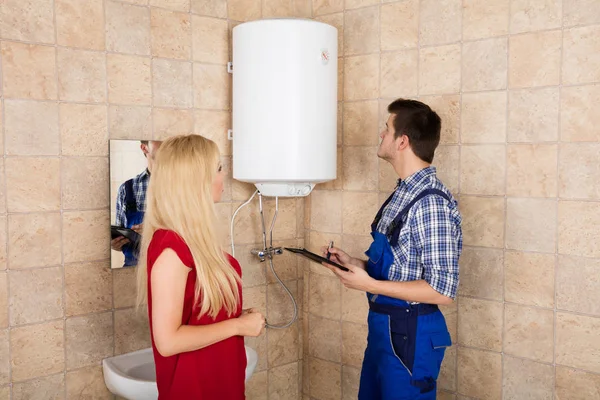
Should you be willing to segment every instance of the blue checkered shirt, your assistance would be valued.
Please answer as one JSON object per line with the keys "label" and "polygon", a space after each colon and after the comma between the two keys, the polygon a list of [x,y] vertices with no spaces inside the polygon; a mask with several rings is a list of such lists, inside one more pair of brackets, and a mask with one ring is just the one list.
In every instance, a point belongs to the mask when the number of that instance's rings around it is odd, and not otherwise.
{"label": "blue checkered shirt", "polygon": [[379,232],[386,234],[391,223],[401,210],[425,189],[439,189],[448,195],[452,202],[438,195],[429,195],[416,202],[402,220],[402,225],[397,246],[392,247],[395,263],[390,267],[388,279],[394,281],[410,281],[424,279],[436,291],[450,298],[456,297],[459,280],[459,259],[462,249],[462,240],[461,217],[456,201],[445,186],[436,176],[435,167],[428,167],[399,182],[392,199],[385,208],[377,227]]}
{"label": "blue checkered shirt", "polygon": [[[133,189],[138,210],[139,211],[145,211],[146,207],[146,194],[148,185],[150,178],[150,174],[147,169],[133,178]],[[124,183],[119,186],[116,204],[116,218],[115,225],[125,227],[131,228],[129,227],[125,212],[125,202],[126,198],[125,187]]]}

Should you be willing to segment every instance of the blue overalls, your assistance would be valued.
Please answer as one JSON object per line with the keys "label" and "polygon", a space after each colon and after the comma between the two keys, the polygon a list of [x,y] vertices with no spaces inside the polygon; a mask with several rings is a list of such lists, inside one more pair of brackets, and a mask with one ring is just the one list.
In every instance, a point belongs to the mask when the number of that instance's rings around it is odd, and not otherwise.
{"label": "blue overalls", "polygon": [[[367,348],[365,352],[360,383],[359,400],[425,400],[436,399],[436,384],[446,347],[451,346],[451,340],[444,317],[437,305],[423,304],[411,304],[405,301],[386,296],[367,293],[369,304]],[[392,223],[387,236],[377,231],[377,226],[384,209],[394,194],[388,198],[379,211],[371,227],[373,242],[365,254],[369,257],[367,271],[372,278],[379,280],[388,280],[389,270],[394,261],[394,257],[391,246],[397,244],[402,224],[402,219],[417,201],[428,195],[439,195],[450,201],[445,192],[435,189],[427,189],[422,192],[399,213]]]}
{"label": "blue overalls", "polygon": [[[135,225],[141,224],[143,222],[144,212],[138,209],[135,195],[133,187],[133,179],[127,180],[124,185],[125,189],[125,206],[126,228],[131,228]],[[125,258],[124,267],[135,266],[137,265],[137,258],[139,254],[139,249],[140,243],[138,242],[125,244],[122,248]]]}

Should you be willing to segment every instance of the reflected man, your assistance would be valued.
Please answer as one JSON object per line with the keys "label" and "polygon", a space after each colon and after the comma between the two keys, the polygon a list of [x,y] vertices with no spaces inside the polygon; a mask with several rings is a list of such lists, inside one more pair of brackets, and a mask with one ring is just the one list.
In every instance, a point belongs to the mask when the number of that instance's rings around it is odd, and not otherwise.
{"label": "reflected man", "polygon": [[[146,193],[156,153],[161,143],[160,141],[141,141],[140,148],[147,160],[147,167],[141,173],[121,184],[118,190],[116,205],[116,218],[115,225],[122,227],[129,228],[140,234],[142,231],[142,225],[146,204]],[[111,248],[116,251],[122,251],[125,257],[124,267],[128,267],[137,265],[138,251],[139,243],[131,243],[129,239],[121,236],[111,240]]]}

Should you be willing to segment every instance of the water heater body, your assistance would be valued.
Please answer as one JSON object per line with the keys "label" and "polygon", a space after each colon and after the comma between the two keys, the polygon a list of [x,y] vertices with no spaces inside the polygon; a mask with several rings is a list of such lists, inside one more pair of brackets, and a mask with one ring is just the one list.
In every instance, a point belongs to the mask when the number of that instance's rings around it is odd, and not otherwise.
{"label": "water heater body", "polygon": [[300,19],[270,19],[243,23],[233,28],[233,93],[232,117],[233,145],[233,178],[240,181],[254,183],[264,196],[307,196],[316,184],[336,179],[337,153],[337,33],[336,27],[319,22]]}

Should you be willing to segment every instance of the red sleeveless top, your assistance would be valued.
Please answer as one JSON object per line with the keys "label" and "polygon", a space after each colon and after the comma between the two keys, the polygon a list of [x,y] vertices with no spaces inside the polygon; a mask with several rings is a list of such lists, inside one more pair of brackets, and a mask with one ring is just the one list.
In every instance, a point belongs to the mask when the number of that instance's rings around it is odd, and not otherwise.
{"label": "red sleeveless top", "polygon": [[[206,325],[223,321],[229,319],[226,310],[222,309],[215,319],[205,315],[198,319],[200,304],[194,305],[194,299],[196,276],[192,255],[187,245],[174,231],[159,230],[154,233],[148,249],[147,267],[148,275],[148,304],[149,320],[156,371],[159,400],[209,400],[218,399],[237,400],[244,399],[246,357],[243,337],[235,336],[198,350],[165,357],[161,356],[156,348],[152,332],[152,306],[150,278],[152,268],[156,260],[165,249],[169,248],[176,252],[183,263],[191,269],[187,278],[181,323],[185,325]],[[241,267],[237,261],[227,253],[228,261],[241,277]],[[242,307],[241,302],[233,318],[241,315]],[[238,288],[241,301],[242,293],[241,286]]]}

